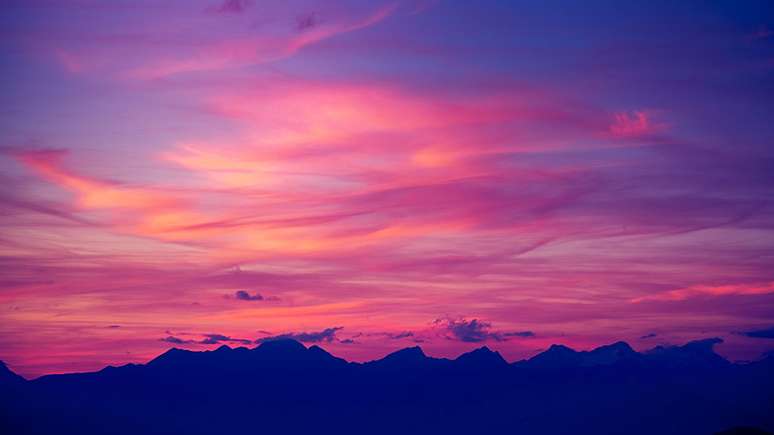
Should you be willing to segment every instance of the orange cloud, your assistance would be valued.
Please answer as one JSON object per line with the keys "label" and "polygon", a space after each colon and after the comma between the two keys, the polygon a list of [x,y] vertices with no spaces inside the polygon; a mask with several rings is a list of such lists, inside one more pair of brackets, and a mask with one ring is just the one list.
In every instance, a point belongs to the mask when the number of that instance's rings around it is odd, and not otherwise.
{"label": "orange cloud", "polygon": [[176,206],[180,201],[179,199],[151,189],[124,186],[88,178],[74,173],[62,167],[61,160],[64,152],[56,151],[37,152],[25,153],[17,156],[20,161],[49,180],[77,194],[79,206],[85,209],[106,209],[110,208],[143,209],[151,209],[168,208]]}
{"label": "orange cloud", "polygon": [[246,188],[275,189],[283,185],[283,195],[294,191],[355,189],[375,186],[361,178],[361,174],[394,174],[390,179],[412,184],[419,179],[430,182],[481,174],[478,170],[466,166],[466,159],[482,154],[504,151],[498,144],[479,145],[486,139],[471,134],[459,135],[456,130],[468,129],[471,124],[488,123],[519,116],[523,111],[509,102],[494,102],[477,98],[459,99],[422,97],[378,84],[332,85],[302,82],[278,82],[269,89],[221,95],[212,98],[212,110],[243,124],[245,132],[243,139],[229,143],[185,143],[160,155],[162,159],[188,169],[222,188]]}
{"label": "orange cloud", "polygon": [[[347,218],[362,215],[345,202],[327,203],[326,199],[301,194],[287,205],[287,195],[269,195],[244,198],[227,192],[217,208],[205,209],[202,204],[207,200],[209,192],[202,192],[195,197],[181,192],[130,186],[91,178],[68,170],[62,161],[63,151],[25,152],[17,156],[22,163],[56,185],[74,193],[76,206],[83,211],[105,211],[109,217],[107,224],[118,232],[149,237],[163,241],[202,243],[218,247],[212,255],[236,260],[245,255],[251,256],[257,253],[288,254],[302,254],[339,251],[386,243],[391,240],[423,237],[429,234],[455,232],[469,225],[463,221],[424,222],[422,217],[399,222],[388,222],[382,217],[374,217],[374,221],[344,222]],[[202,151],[189,147],[185,156],[167,155],[168,159],[209,174],[232,174],[261,177],[255,161],[226,158],[210,151]],[[271,215],[274,219],[257,219],[262,215]]]}
{"label": "orange cloud", "polygon": [[705,285],[697,285],[648,296],[641,297],[633,299],[632,302],[637,303],[647,301],[679,301],[701,296],[751,295],[756,295],[774,293],[774,282],[750,284]]}
{"label": "orange cloud", "polygon": [[17,155],[19,161],[51,182],[76,194],[76,206],[85,211],[96,210],[112,211],[114,219],[113,224],[124,229],[125,231],[155,234],[162,233],[185,222],[200,220],[205,218],[187,208],[191,205],[178,194],[171,194],[163,190],[129,186],[90,178],[73,172],[65,168],[62,163],[63,151],[43,151],[25,153]]}

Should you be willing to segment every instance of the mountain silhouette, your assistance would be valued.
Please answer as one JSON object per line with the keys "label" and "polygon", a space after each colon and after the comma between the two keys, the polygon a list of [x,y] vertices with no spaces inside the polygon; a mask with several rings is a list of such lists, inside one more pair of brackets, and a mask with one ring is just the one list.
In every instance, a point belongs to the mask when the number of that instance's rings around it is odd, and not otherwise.
{"label": "mountain silhouette", "polygon": [[484,346],[453,359],[428,357],[420,347],[404,348],[372,362],[352,363],[336,357],[317,346],[307,347],[295,340],[282,339],[263,343],[254,348],[222,346],[214,350],[201,352],[172,348],[147,363],[105,368],[97,372],[45,376],[27,381],[0,364],[0,432],[11,434],[119,434],[306,433],[428,433],[467,434],[484,432],[538,434],[590,433],[599,434],[711,434],[734,428],[755,427],[770,431],[774,426],[774,357],[748,364],[732,364],[713,351],[718,339],[699,340],[681,346],[659,347],[639,354],[623,341],[580,352],[558,344],[529,359],[510,364],[498,353]]}
{"label": "mountain silhouette", "polygon": [[546,351],[537,355],[529,360],[517,363],[525,367],[544,369],[555,369],[566,368],[589,367],[614,364],[626,361],[638,361],[644,356],[634,351],[626,342],[617,342],[612,344],[599,347],[591,351],[586,351],[578,352],[566,346],[560,345],[553,345]]}

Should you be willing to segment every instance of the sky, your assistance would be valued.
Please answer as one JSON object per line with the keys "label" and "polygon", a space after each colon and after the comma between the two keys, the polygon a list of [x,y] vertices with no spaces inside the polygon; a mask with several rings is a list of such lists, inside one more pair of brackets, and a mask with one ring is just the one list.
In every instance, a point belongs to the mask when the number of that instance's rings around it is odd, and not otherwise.
{"label": "sky", "polygon": [[452,357],[485,344],[511,361],[529,357],[557,342],[582,350],[623,339],[639,350],[721,336],[717,351],[733,360],[753,360],[774,348],[774,66],[774,6],[765,1],[483,1],[411,0],[359,1],[167,0],[163,1],[11,0],[0,8],[0,358],[25,377],[146,361],[173,346],[202,351],[223,345],[251,347],[275,336],[294,338],[354,361],[373,360],[400,348],[419,345],[431,356]]}

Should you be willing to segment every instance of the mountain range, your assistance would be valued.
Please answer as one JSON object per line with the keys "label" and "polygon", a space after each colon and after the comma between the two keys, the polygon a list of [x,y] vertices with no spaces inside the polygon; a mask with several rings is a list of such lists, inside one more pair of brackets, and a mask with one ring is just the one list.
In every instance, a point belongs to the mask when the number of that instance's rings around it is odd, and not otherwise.
{"label": "mountain range", "polygon": [[732,427],[750,426],[774,431],[774,356],[750,364],[732,364],[713,351],[720,339],[705,339],[680,346],[658,347],[640,354],[623,341],[581,352],[558,344],[527,360],[509,363],[498,353],[484,346],[453,359],[428,357],[420,347],[408,347],[371,362],[355,363],[333,356],[317,345],[307,347],[294,340],[267,341],[254,348],[222,346],[214,350],[199,352],[173,348],[145,364],[112,365],[96,372],[44,376],[27,381],[0,363],[0,432],[11,434],[69,434],[372,433],[425,433],[466,434],[486,432],[525,434],[713,434]]}

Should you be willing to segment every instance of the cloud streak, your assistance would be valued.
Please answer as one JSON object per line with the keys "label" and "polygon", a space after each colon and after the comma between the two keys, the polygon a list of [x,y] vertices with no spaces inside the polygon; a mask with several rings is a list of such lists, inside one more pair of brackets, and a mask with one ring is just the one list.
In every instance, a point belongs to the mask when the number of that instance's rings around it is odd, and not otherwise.
{"label": "cloud streak", "polygon": [[[396,10],[396,4],[388,4],[360,16],[338,16],[318,22],[315,15],[306,15],[306,18],[296,22],[296,27],[290,27],[283,32],[275,32],[265,35],[247,34],[243,36],[220,40],[202,47],[186,56],[172,55],[173,60],[159,59],[129,71],[126,77],[132,79],[146,80],[161,79],[179,74],[242,68],[281,61],[291,57],[304,48],[340,34],[352,32],[374,25],[390,16]],[[228,1],[215,10],[221,13],[243,13],[248,5],[241,1]]]}
{"label": "cloud streak", "polygon": [[741,334],[748,337],[753,338],[774,339],[774,327],[769,327],[771,328],[766,328],[754,330],[745,331],[740,333]]}

